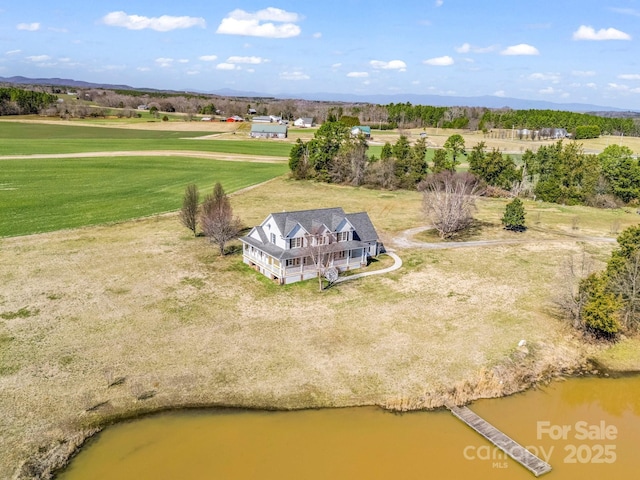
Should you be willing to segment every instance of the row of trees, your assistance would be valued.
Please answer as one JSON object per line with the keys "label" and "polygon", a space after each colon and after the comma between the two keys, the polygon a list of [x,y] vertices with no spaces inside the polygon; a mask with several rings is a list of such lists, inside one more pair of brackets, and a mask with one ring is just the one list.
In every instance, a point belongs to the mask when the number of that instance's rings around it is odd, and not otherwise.
{"label": "row of trees", "polygon": [[198,226],[208,239],[219,247],[220,255],[224,255],[226,243],[238,236],[242,228],[242,224],[239,218],[233,215],[233,211],[228,197],[218,181],[214,186],[212,194],[208,194],[200,205],[198,187],[194,184],[190,184],[186,187],[182,207],[179,214],[180,223],[198,236]]}
{"label": "row of trees", "polygon": [[[437,107],[412,104],[408,102],[396,104],[392,103],[385,106],[387,117],[377,120],[402,128],[438,127],[443,128],[466,128],[487,131],[493,129],[524,129],[539,130],[545,128],[564,128],[580,138],[593,138],[603,134],[640,136],[640,122],[631,118],[608,117],[599,115],[551,110],[533,110],[491,109],[483,107]],[[363,122],[375,125],[375,120],[364,117]]]}
{"label": "row of trees", "polygon": [[48,107],[55,104],[57,100],[57,96],[51,94],[12,87],[7,88],[0,88],[0,115],[14,115],[35,114]]}
{"label": "row of trees", "polygon": [[613,144],[607,147],[598,155],[585,153],[581,145],[575,142],[566,143],[559,141],[553,145],[541,146],[535,153],[528,149],[523,156],[523,168],[529,181],[533,183],[533,193],[542,200],[556,203],[571,204],[585,204],[601,207],[615,207],[618,202],[630,203],[640,201],[640,164],[638,158],[633,158],[633,152],[627,147]]}
{"label": "row of trees", "polygon": [[480,121],[478,129],[487,130],[494,128],[504,129],[521,128],[536,130],[544,128],[564,128],[568,131],[575,134],[578,127],[590,126],[599,128],[602,133],[614,135],[631,135],[636,136],[640,135],[640,123],[630,118],[615,118],[596,115],[554,110],[517,110],[505,109],[495,110],[485,109]]}
{"label": "row of trees", "polygon": [[435,173],[446,171],[454,172],[462,156],[466,155],[464,138],[458,134],[450,136],[445,143],[443,149],[435,150],[432,167],[427,164],[427,145],[426,138],[420,138],[412,145],[406,136],[401,135],[394,145],[388,142],[382,147],[380,159],[367,155],[368,146],[363,136],[353,137],[349,129],[342,121],[324,122],[316,132],[313,139],[307,142],[298,139],[290,151],[289,166],[294,179],[313,179],[324,182],[346,184],[356,186],[365,185],[377,188],[393,189],[397,188],[416,189],[418,185],[427,175],[429,168]]}

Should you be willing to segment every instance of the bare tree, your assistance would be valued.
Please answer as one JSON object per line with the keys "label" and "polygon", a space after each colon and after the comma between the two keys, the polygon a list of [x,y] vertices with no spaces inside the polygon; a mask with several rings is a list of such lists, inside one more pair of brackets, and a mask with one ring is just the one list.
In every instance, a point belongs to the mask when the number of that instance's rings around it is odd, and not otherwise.
{"label": "bare tree", "polygon": [[594,268],[592,259],[583,250],[579,256],[573,255],[569,256],[564,263],[560,275],[560,287],[556,296],[553,301],[556,307],[560,310],[561,314],[569,320],[574,328],[582,328],[582,310],[588,298],[586,292],[580,290],[579,285],[582,280],[586,278],[592,273]]}
{"label": "bare tree", "polygon": [[635,251],[625,263],[621,270],[611,279],[611,289],[613,293],[621,297],[623,306],[622,311],[622,316],[623,324],[626,329],[636,328],[640,319],[640,251]]}
{"label": "bare tree", "polygon": [[475,208],[475,197],[480,194],[480,186],[478,180],[474,175],[467,173],[454,173],[445,171],[428,177],[419,186],[419,190],[423,190],[423,206],[427,216],[439,234],[441,238],[450,238],[469,227],[473,221],[472,213]]}
{"label": "bare tree", "polygon": [[323,291],[323,283],[322,279],[329,269],[335,254],[339,247],[337,240],[336,234],[326,230],[323,226],[319,226],[310,233],[305,236],[303,251],[304,256],[304,261],[310,260],[316,271],[319,284],[319,291]]}
{"label": "bare tree", "polygon": [[223,189],[221,184],[217,182],[214,187],[213,194],[206,197],[202,205],[200,220],[202,230],[212,243],[216,243],[219,247],[221,255],[224,255],[225,246],[227,242],[238,236],[241,229],[241,223],[239,218],[233,216],[233,211],[229,200]]}
{"label": "bare tree", "polygon": [[180,222],[187,228],[193,231],[195,237],[197,234],[198,212],[199,208],[199,194],[197,185],[193,184],[188,184],[185,190],[182,207],[179,214]]}

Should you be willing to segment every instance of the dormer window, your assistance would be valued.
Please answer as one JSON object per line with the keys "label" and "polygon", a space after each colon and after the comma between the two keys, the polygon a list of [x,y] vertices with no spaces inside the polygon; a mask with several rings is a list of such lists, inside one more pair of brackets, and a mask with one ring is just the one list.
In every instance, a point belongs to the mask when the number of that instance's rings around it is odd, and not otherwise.
{"label": "dormer window", "polygon": [[338,232],[336,236],[337,241],[340,242],[348,241],[349,239],[349,231],[344,231],[346,232]]}
{"label": "dormer window", "polygon": [[303,239],[302,237],[298,237],[296,238],[292,238],[290,241],[290,248],[301,248],[303,245]]}
{"label": "dormer window", "polygon": [[271,243],[275,244],[276,242],[276,237],[275,233],[271,233]]}

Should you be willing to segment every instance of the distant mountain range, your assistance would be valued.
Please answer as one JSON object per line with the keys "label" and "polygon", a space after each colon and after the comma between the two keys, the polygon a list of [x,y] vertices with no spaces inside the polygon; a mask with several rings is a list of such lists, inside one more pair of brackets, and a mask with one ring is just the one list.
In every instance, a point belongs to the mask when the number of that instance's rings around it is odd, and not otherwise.
{"label": "distant mountain range", "polygon": [[450,107],[456,106],[496,108],[507,107],[520,110],[535,109],[544,110],[546,109],[579,112],[630,112],[627,110],[615,107],[576,103],[558,103],[545,101],[493,96],[480,96],[472,97],[429,95],[423,94],[393,94],[389,95],[377,94],[364,95],[331,93],[311,93],[295,95],[285,94],[273,94],[225,89],[207,92],[187,90],[182,91],[153,89],[149,88],[136,88],[126,85],[101,84],[60,78],[30,78],[19,76],[12,77],[0,77],[0,83],[63,86],[79,88],[92,88],[115,89],[155,92],[182,93],[199,93],[230,97],[270,98],[287,99],[301,99],[313,101],[384,104],[409,102],[415,105],[424,105]]}

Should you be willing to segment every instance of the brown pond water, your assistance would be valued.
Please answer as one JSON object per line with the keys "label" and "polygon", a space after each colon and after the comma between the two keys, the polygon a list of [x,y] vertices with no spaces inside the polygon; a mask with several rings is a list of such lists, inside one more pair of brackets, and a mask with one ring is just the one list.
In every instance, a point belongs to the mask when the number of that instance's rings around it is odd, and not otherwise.
{"label": "brown pond water", "polygon": [[[173,412],[124,423],[108,428],[92,440],[73,460],[67,470],[58,476],[58,480],[91,479],[391,479],[533,479],[534,475],[496,449],[447,411],[394,414],[368,407],[287,412],[220,410]],[[543,477],[550,479],[634,479],[640,477],[640,376],[615,379],[593,378],[573,379],[507,398],[476,401],[470,408],[551,464],[554,469]]]}

